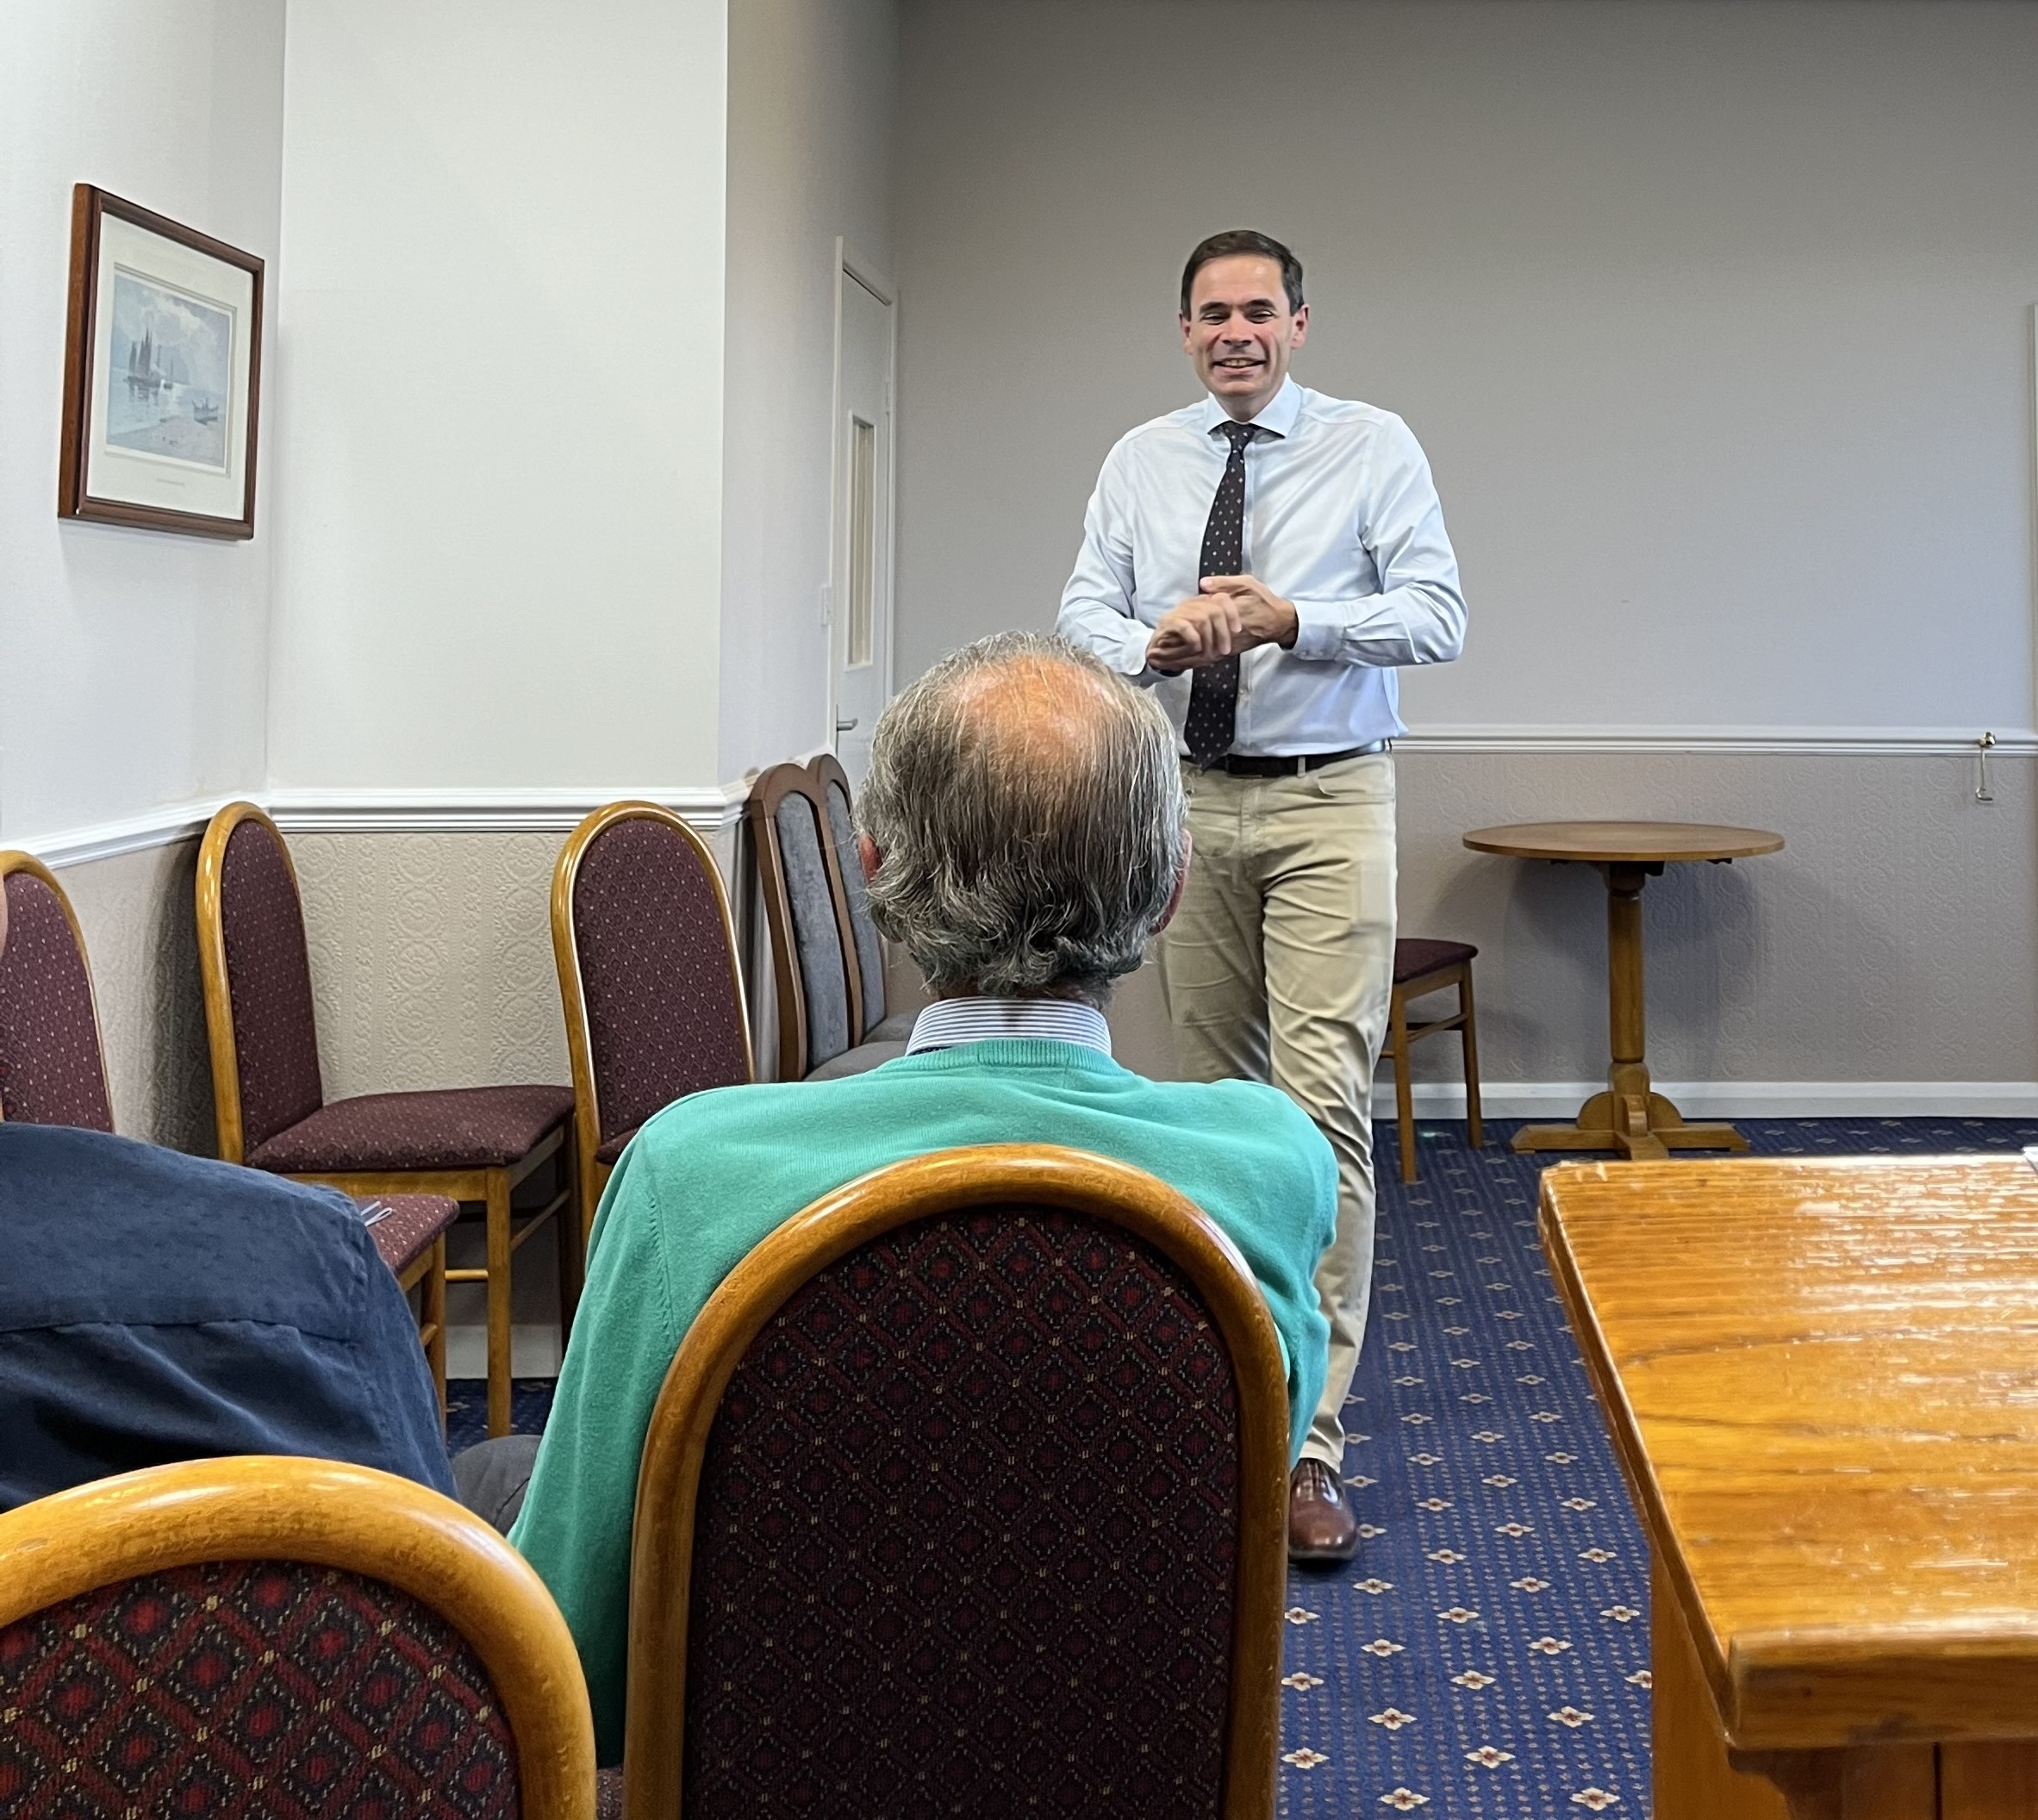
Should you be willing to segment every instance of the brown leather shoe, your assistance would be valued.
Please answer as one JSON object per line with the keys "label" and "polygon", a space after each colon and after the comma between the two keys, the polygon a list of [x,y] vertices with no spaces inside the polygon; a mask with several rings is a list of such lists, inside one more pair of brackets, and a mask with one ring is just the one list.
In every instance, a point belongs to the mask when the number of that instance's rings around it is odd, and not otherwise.
{"label": "brown leather shoe", "polygon": [[1288,1555],[1291,1561],[1334,1562],[1349,1561],[1356,1552],[1359,1539],[1355,1518],[1337,1474],[1324,1462],[1305,1456],[1292,1474],[1288,1526]]}

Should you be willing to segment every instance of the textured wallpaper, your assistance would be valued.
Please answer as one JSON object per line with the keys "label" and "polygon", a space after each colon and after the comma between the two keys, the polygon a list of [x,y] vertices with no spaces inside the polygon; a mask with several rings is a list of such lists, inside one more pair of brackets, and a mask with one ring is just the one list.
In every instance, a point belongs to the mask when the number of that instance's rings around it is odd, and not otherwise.
{"label": "textured wallpaper", "polygon": [[[1399,758],[1402,932],[1475,942],[1482,1067],[1493,1081],[1587,1081],[1605,1070],[1604,889],[1592,870],[1473,855],[1459,841],[1465,829],[1511,820],[1613,816],[1724,820],[1773,827],[1787,837],[1784,853],[1725,866],[1674,866],[1646,890],[1650,1063],[1662,1081],[2038,1081],[2038,841],[2032,759],[2005,757],[1992,764],[1995,803],[1973,802],[1973,761],[1959,756],[1409,753]],[[569,1078],[547,921],[551,869],[564,836],[551,832],[297,833],[290,837],[305,893],[328,1094]],[[65,869],[91,951],[121,1128],[189,1149],[212,1149],[210,1100],[190,905],[195,843]],[[1150,972],[1125,983],[1114,1017],[1126,1061],[1159,1074],[1169,1069],[1166,1025]],[[761,1064],[773,1055],[768,977],[748,889],[736,894]],[[1418,1079],[1455,1074],[1455,1045],[1437,1041],[1417,1050]],[[719,837],[718,858],[748,879],[734,828]]]}

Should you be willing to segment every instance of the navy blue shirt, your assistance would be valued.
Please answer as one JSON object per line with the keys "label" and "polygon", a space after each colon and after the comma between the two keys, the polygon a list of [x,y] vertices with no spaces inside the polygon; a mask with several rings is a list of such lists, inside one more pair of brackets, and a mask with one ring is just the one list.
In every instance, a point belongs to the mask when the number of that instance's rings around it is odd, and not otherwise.
{"label": "navy blue shirt", "polygon": [[381,1469],[454,1493],[434,1392],[407,1300],[349,1201],[337,1193],[101,1133],[0,1122],[0,1511],[97,1478],[160,1463],[219,1455],[273,1454],[321,1457]]}

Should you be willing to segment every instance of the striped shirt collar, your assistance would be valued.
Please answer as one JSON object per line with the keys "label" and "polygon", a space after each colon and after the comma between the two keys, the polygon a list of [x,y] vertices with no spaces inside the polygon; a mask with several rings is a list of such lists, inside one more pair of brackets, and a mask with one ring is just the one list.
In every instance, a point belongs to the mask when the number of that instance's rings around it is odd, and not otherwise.
{"label": "striped shirt collar", "polygon": [[907,1050],[908,1056],[986,1040],[1048,1040],[1075,1044],[1112,1055],[1111,1034],[1103,1014],[1089,1005],[1070,1000],[1046,998],[1025,999],[964,997],[943,1000],[928,1006],[918,1014]]}

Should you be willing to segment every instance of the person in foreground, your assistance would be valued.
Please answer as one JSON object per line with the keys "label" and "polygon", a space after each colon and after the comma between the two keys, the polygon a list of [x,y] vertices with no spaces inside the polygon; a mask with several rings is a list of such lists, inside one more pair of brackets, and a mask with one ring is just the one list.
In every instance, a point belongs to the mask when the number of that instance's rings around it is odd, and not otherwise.
{"label": "person in foreground", "polygon": [[[435,1393],[407,1301],[351,1201],[338,1193],[91,1131],[0,1122],[0,1511],[109,1474],[192,1458],[256,1452],[330,1458],[386,1471],[453,1493]],[[6,893],[0,889],[0,951],[6,941]]]}
{"label": "person in foreground", "polygon": [[1287,1097],[1256,1082],[1154,1083],[1117,1065],[1100,1007],[1173,911],[1190,858],[1173,733],[1157,704],[1061,639],[1012,633],[950,656],[902,693],[879,723],[859,809],[860,847],[878,926],[907,949],[937,999],[918,1019],[907,1055],[867,1074],[836,1081],[720,1088],[676,1102],[645,1125],[617,1164],[594,1228],[586,1287],[527,1497],[510,1536],[552,1591],[575,1636],[590,1690],[601,1761],[621,1758],[633,1507],[644,1439],[657,1394],[686,1331],[721,1280],[770,1231],[819,1197],[875,1169],[949,1146],[1023,1142],[1067,1145],[1127,1162],[1166,1181],[1200,1206],[1235,1242],[1261,1285],[1287,1354],[1292,1442],[1299,1445],[1321,1391],[1329,1334],[1312,1278],[1336,1225],[1336,1166],[1329,1144]]}

